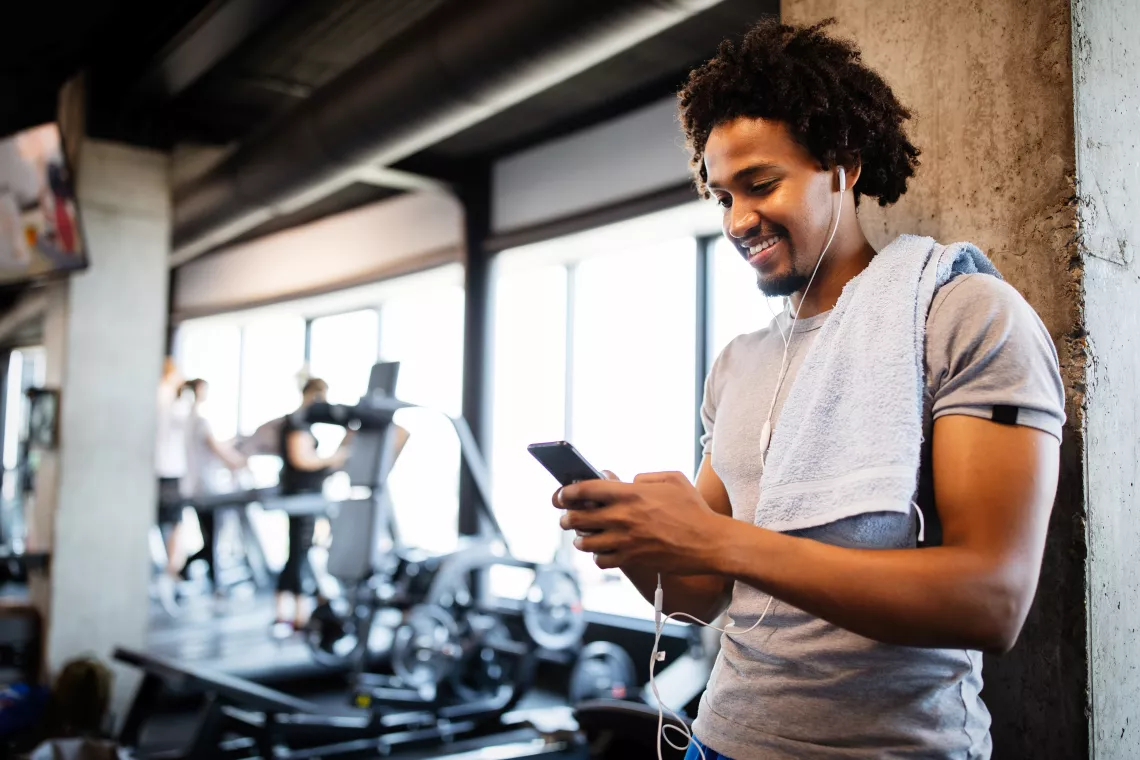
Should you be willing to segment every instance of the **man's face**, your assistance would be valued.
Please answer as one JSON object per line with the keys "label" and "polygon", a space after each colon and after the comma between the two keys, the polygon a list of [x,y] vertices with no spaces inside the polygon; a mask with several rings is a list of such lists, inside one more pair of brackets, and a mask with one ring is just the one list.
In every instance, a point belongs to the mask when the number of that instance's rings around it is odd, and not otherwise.
{"label": "man's face", "polygon": [[758,286],[768,296],[790,295],[806,286],[830,232],[834,203],[834,173],[823,170],[808,151],[794,140],[782,122],[741,117],[713,128],[705,147],[705,163],[709,190],[723,209],[722,227],[727,238],[756,271]]}

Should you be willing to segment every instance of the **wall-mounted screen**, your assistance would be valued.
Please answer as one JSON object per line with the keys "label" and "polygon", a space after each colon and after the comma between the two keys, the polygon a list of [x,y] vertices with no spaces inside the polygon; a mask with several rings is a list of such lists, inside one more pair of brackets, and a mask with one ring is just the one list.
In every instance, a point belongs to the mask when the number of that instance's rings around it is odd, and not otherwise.
{"label": "wall-mounted screen", "polygon": [[36,278],[61,272],[84,268],[88,261],[85,243],[81,230],[72,178],[61,142],[60,132],[56,124],[49,123],[0,138],[0,285]]}

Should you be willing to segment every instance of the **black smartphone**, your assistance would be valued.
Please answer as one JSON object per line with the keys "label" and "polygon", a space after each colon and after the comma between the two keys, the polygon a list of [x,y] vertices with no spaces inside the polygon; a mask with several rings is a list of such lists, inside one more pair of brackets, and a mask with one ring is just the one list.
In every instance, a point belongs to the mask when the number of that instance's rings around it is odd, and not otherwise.
{"label": "black smartphone", "polygon": [[604,475],[595,468],[567,441],[556,441],[530,444],[527,449],[555,478],[563,486],[586,480],[604,479]]}

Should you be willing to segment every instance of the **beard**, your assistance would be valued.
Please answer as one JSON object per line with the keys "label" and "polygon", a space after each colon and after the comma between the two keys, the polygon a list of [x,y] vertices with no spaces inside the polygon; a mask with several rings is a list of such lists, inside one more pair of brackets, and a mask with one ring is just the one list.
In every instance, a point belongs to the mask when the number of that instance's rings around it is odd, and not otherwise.
{"label": "beard", "polygon": [[769,276],[765,276],[757,271],[757,287],[768,297],[786,297],[806,287],[809,282],[809,277],[800,271],[799,258],[795,249],[791,249],[789,240],[791,271]]}
{"label": "beard", "polygon": [[756,270],[756,283],[759,290],[767,297],[787,297],[806,287],[809,283],[809,277],[801,272],[800,258],[796,249],[792,247],[790,236],[785,228],[777,227],[773,231],[782,236],[787,243],[789,249],[790,271],[767,276]]}
{"label": "beard", "polygon": [[794,271],[771,277],[767,277],[757,274],[757,286],[766,297],[787,297],[802,289],[808,285],[809,278],[803,274]]}

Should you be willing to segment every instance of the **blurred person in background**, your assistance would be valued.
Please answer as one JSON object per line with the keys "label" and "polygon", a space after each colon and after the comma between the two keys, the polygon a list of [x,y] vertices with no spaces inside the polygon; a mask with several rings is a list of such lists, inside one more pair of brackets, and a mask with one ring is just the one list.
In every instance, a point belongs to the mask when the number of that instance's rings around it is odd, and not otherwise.
{"label": "blurred person in background", "polygon": [[[348,457],[351,433],[347,433],[337,450],[330,456],[321,456],[317,451],[317,443],[306,415],[310,406],[327,401],[328,384],[319,378],[309,378],[302,387],[302,403],[297,411],[285,418],[281,431],[281,447],[282,465],[280,477],[280,491],[282,495],[320,493],[327,477],[344,466]],[[312,608],[312,599],[317,593],[317,582],[308,558],[312,544],[316,518],[311,515],[289,515],[289,546],[288,557],[277,581],[275,633],[290,627],[295,631],[305,626]],[[287,615],[287,601],[290,597],[293,601],[292,618]]]}
{"label": "blurred person in background", "polygon": [[163,373],[158,387],[157,404],[156,472],[158,480],[157,524],[163,535],[166,551],[166,568],[159,582],[159,591],[164,604],[172,602],[177,579],[186,559],[181,553],[179,537],[183,502],[181,482],[187,472],[187,431],[191,406],[182,395],[183,379],[172,357],[167,357],[164,362]]}
{"label": "blurred person in background", "polygon": [[[192,398],[186,429],[186,473],[181,483],[182,495],[193,503],[195,497],[215,495],[226,490],[233,490],[232,479],[228,489],[223,488],[218,476],[223,468],[234,472],[245,467],[248,459],[238,452],[231,444],[217,440],[207,419],[203,413],[203,406],[207,400],[209,386],[205,380],[200,378],[187,381],[184,386],[184,393]],[[185,567],[196,560],[201,559],[207,563],[211,584],[215,593],[220,593],[217,581],[215,555],[216,536],[214,511],[207,509],[196,509],[204,546],[196,553],[189,557],[181,570],[185,574]]]}

